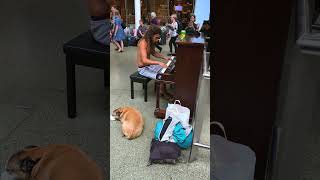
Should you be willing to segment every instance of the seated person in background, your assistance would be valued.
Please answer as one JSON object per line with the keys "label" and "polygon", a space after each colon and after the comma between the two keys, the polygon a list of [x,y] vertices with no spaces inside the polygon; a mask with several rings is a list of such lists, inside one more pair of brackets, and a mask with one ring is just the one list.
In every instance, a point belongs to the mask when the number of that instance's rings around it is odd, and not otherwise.
{"label": "seated person in background", "polygon": [[[145,34],[138,43],[137,56],[137,60],[136,62],[138,67],[138,71],[140,75],[151,78],[152,79],[161,79],[160,74],[159,74],[162,69],[163,68],[167,68],[166,64],[162,62],[150,59],[150,55],[152,55],[155,57],[163,59],[167,61],[171,59],[162,55],[162,54],[155,51],[155,48],[158,43],[160,39],[161,30],[158,26],[152,25],[151,25]],[[164,86],[162,83],[160,86],[160,93],[163,95],[165,92]]]}
{"label": "seated person in background", "polygon": [[111,28],[111,25],[109,16],[110,12],[111,0],[88,0],[88,4],[89,12],[91,17],[90,24],[90,30],[92,34],[94,39],[98,42],[104,45],[110,45],[110,36],[109,36]]}
{"label": "seated person in background", "polygon": [[147,30],[147,27],[144,23],[142,19],[140,19],[139,24],[140,22],[140,26],[138,28],[137,35],[138,39],[141,39],[143,37]]}

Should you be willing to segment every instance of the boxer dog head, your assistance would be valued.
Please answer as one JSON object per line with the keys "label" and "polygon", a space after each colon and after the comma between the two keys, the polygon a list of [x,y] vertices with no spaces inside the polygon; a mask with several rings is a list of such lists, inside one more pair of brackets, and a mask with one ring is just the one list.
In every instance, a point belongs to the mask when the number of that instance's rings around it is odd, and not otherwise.
{"label": "boxer dog head", "polygon": [[37,148],[37,146],[27,146],[22,150],[12,155],[7,162],[6,166],[5,171],[1,176],[1,180],[30,180],[31,176],[31,172],[34,166],[39,162],[40,158],[33,155],[30,150]]}

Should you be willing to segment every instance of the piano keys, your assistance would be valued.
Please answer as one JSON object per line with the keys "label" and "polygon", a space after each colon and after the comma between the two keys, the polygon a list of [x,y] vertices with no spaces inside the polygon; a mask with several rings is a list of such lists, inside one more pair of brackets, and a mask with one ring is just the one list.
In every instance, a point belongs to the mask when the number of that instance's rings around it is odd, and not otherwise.
{"label": "piano keys", "polygon": [[171,60],[168,61],[166,65],[169,66],[167,68],[163,68],[161,71],[161,74],[165,73],[169,73],[173,72],[174,68],[175,68],[175,64],[176,60],[175,56],[173,56],[172,55]]}

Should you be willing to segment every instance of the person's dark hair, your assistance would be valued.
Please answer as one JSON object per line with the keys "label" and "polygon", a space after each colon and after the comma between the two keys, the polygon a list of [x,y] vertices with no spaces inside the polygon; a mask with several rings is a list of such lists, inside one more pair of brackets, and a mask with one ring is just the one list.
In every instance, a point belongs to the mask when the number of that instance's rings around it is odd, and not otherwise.
{"label": "person's dark hair", "polygon": [[195,14],[190,14],[189,20],[192,18],[190,17],[194,17],[194,18],[196,22],[196,18]]}
{"label": "person's dark hair", "polygon": [[159,26],[154,25],[150,25],[148,29],[142,39],[146,39],[145,40],[147,44],[147,48],[148,52],[153,53],[155,51],[155,47],[156,45],[153,41],[153,39],[152,41],[154,35],[159,34],[159,35],[161,34],[161,30]]}

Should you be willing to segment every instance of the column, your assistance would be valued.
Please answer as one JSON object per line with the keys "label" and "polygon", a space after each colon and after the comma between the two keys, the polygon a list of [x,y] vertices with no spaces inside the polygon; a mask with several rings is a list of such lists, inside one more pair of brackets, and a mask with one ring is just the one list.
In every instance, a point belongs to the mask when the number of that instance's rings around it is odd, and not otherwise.
{"label": "column", "polygon": [[141,1],[139,0],[134,0],[135,10],[135,29],[138,29],[139,25],[139,21],[141,18]]}

